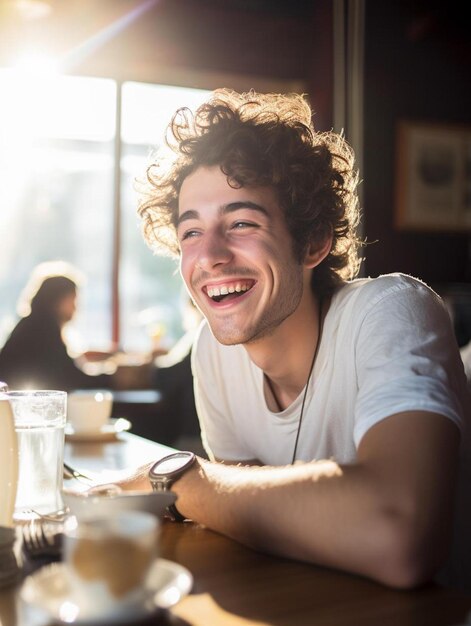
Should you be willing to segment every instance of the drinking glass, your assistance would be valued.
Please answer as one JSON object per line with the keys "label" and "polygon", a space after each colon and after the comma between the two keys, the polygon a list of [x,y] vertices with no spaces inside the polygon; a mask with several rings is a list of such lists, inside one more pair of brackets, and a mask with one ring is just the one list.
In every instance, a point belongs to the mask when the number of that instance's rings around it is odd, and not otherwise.
{"label": "drinking glass", "polygon": [[14,515],[15,520],[29,519],[38,515],[49,515],[57,512],[63,508],[61,493],[63,476],[64,430],[66,419],[66,409],[67,393],[62,391],[29,391],[10,391],[4,394],[8,399],[12,408],[18,444],[19,460],[19,473]]}

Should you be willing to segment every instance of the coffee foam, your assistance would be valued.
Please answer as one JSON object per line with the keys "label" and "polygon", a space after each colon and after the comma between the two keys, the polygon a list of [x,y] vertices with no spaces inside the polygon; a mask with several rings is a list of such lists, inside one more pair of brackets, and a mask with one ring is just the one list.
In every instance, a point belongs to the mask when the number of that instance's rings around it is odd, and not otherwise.
{"label": "coffee foam", "polygon": [[86,538],[77,539],[72,556],[71,562],[77,576],[88,582],[100,581],[106,584],[111,595],[117,599],[121,599],[141,584],[153,560],[155,555],[136,541],[123,537],[111,536],[99,542]]}

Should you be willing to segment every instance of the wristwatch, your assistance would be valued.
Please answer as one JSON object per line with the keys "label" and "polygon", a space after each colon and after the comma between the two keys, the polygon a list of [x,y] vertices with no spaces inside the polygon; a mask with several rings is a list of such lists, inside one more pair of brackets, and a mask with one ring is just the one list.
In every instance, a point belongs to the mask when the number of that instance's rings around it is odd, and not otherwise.
{"label": "wristwatch", "polygon": [[[196,457],[193,452],[185,451],[180,451],[164,457],[156,462],[149,470],[149,479],[153,490],[158,492],[161,491],[169,491],[173,483],[179,479],[196,461]],[[174,521],[184,521],[185,519],[179,512],[173,503],[166,508]]]}

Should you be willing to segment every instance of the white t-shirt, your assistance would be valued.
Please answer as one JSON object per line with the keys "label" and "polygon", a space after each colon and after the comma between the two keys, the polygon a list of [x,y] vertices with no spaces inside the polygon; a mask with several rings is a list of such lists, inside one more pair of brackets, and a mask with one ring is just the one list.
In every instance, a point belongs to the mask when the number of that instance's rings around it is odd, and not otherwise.
{"label": "white t-shirt", "polygon": [[[403,411],[422,410],[442,414],[452,420],[462,432],[462,449],[470,449],[464,442],[468,439],[469,400],[463,366],[448,313],[441,299],[422,282],[401,274],[392,274],[373,279],[357,279],[346,284],[334,294],[325,319],[317,357],[307,393],[296,458],[305,461],[330,458],[341,464],[354,462],[359,442],[370,428],[384,418]],[[207,324],[203,322],[194,347],[192,357],[196,404],[201,424],[203,443],[210,456],[231,461],[257,459],[264,464],[279,465],[291,463],[304,390],[286,410],[278,413],[269,410],[265,399],[263,371],[253,363],[242,345],[224,346],[214,338]],[[453,581],[450,574],[444,582]]]}
{"label": "white t-shirt", "polygon": [[[373,279],[359,279],[348,283],[335,293],[325,319],[319,350],[307,393],[296,459],[306,461],[331,458],[341,464],[355,461],[357,447],[362,437],[374,424],[395,413],[411,410],[426,410],[445,415],[462,428],[466,385],[462,364],[448,314],[439,297],[421,282],[404,275],[396,274]],[[208,452],[218,458],[229,460],[259,459],[263,464],[278,465],[291,463],[304,390],[286,410],[276,413],[269,410],[265,399],[263,371],[252,363],[243,345],[227,346],[218,343],[204,322],[193,350],[193,368],[196,403],[202,429],[203,442]]]}

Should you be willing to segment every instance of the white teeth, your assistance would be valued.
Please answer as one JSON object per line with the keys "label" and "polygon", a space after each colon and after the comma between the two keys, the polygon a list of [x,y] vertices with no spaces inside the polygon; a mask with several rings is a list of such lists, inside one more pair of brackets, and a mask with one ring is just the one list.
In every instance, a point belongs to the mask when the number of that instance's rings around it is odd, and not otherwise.
{"label": "white teeth", "polygon": [[247,291],[251,288],[247,283],[235,283],[237,284],[232,284],[210,287],[207,288],[207,295],[212,298],[236,292],[239,293]]}

